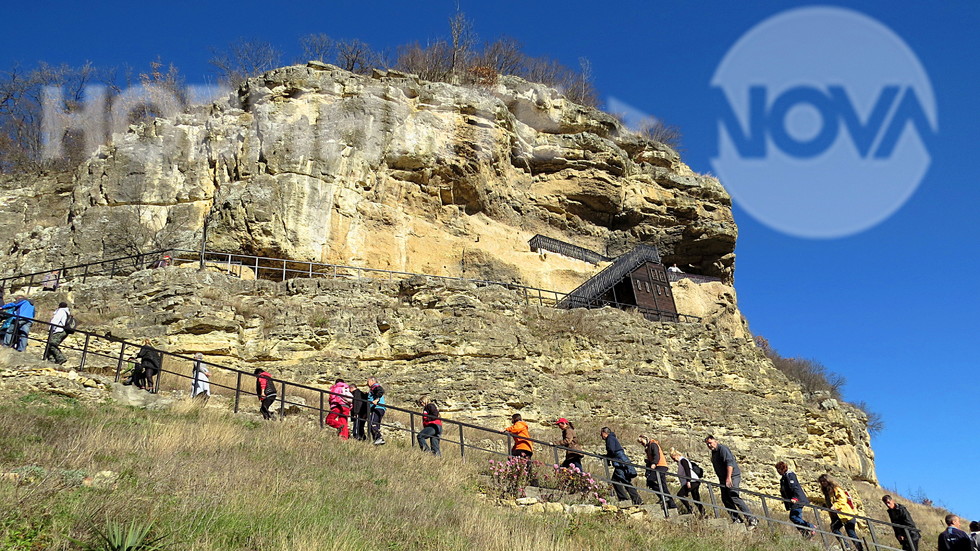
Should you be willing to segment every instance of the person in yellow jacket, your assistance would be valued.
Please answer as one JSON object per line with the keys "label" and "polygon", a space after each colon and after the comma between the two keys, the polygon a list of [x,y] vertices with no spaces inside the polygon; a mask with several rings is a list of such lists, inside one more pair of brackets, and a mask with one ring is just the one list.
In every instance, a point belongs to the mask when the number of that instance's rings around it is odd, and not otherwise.
{"label": "person in yellow jacket", "polygon": [[[823,474],[817,479],[822,491],[828,508],[835,512],[830,513],[831,521],[831,531],[836,534],[841,543],[842,548],[850,550],[850,542],[854,545],[857,551],[863,551],[863,546],[856,533],[854,516],[858,513],[854,507],[847,492],[837,484],[836,480],[828,474]],[[846,530],[847,536],[851,539],[845,539],[841,533],[842,526]]]}
{"label": "person in yellow jacket", "polygon": [[512,425],[505,429],[512,436],[514,444],[509,455],[520,457],[531,458],[533,454],[532,448],[532,444],[529,439],[530,437],[528,425],[522,419],[522,415],[514,413],[511,418]]}

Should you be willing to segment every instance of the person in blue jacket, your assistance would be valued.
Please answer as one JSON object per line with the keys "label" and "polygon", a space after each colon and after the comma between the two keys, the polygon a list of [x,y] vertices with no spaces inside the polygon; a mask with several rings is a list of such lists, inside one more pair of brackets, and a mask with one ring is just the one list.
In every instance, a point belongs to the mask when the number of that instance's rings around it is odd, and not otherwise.
{"label": "person in blue jacket", "polygon": [[637,473],[619,440],[609,427],[603,427],[600,431],[601,438],[605,441],[606,455],[610,460],[614,470],[611,479],[612,484],[617,496],[620,501],[629,498],[635,506],[644,504],[636,489],[632,484],[632,479],[636,477]]}
{"label": "person in blue jacket", "polygon": [[370,412],[370,423],[369,425],[372,438],[374,438],[374,445],[384,445],[385,441],[382,436],[381,429],[381,421],[386,411],[385,402],[385,391],[375,377],[369,377],[367,383],[369,390],[368,396]]}
{"label": "person in blue jacket", "polygon": [[5,311],[9,310],[12,316],[9,320],[10,322],[4,335],[3,342],[4,346],[10,346],[21,352],[27,348],[29,332],[33,323],[33,319],[35,315],[35,309],[33,304],[30,300],[23,296],[18,296],[14,302],[3,305],[0,309]]}
{"label": "person in blue jacket", "polygon": [[780,495],[784,500],[784,506],[789,512],[789,520],[799,527],[800,533],[807,539],[811,539],[815,534],[814,525],[803,519],[802,512],[805,505],[809,504],[809,500],[797,478],[796,474],[790,470],[785,462],[781,461],[774,465],[780,477]]}

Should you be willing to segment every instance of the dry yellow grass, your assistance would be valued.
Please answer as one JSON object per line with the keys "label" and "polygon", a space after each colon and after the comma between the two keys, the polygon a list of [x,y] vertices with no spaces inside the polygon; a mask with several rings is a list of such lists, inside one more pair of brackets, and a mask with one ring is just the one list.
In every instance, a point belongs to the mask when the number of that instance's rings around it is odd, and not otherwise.
{"label": "dry yellow grass", "polygon": [[116,490],[102,490],[66,485],[53,474],[34,484],[0,483],[0,549],[75,549],[70,537],[86,541],[106,519],[154,521],[158,533],[168,534],[172,550],[352,550],[367,549],[583,550],[595,548],[689,550],[800,550],[798,538],[781,539],[760,533],[735,538],[697,525],[690,527],[606,517],[535,516],[490,503],[478,493],[475,482],[480,463],[465,461],[448,453],[439,459],[398,444],[375,447],[352,441],[340,442],[333,433],[302,424],[256,421],[187,403],[163,413],[106,406],[89,407],[56,397],[30,394],[0,405],[0,466],[4,471],[35,464],[55,474],[58,470],[115,471],[121,475]]}

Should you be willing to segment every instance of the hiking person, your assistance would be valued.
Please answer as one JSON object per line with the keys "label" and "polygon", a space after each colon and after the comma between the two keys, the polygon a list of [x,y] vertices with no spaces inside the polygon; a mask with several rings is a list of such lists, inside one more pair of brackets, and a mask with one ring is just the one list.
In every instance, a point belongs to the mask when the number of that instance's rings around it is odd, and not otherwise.
{"label": "hiking person", "polygon": [[973,541],[967,533],[960,529],[961,520],[956,514],[947,514],[945,518],[946,529],[939,534],[937,551],[974,551]]}
{"label": "hiking person", "polygon": [[150,264],[150,268],[153,269],[161,268],[165,268],[169,267],[172,263],[172,257],[169,255],[164,255],[159,259]]}
{"label": "hiking person", "polygon": [[678,475],[681,485],[677,497],[684,509],[684,514],[693,514],[693,509],[691,505],[691,500],[685,499],[690,495],[694,500],[701,517],[705,517],[705,511],[704,507],[701,503],[701,497],[699,491],[703,470],[697,464],[685,457],[677,450],[672,448],[670,451],[670,457],[678,464]]}
{"label": "hiking person", "polygon": [[203,361],[203,354],[199,352],[194,355],[194,362],[192,372],[191,398],[201,396],[203,401],[207,401],[210,396],[210,371]]}
{"label": "hiking person", "polygon": [[142,386],[137,383],[137,386],[146,390],[151,393],[155,392],[154,382],[154,377],[159,373],[162,367],[162,355],[160,351],[152,347],[149,339],[144,339],[141,347],[135,358],[139,360],[142,373]]}
{"label": "hiking person", "polygon": [[382,419],[386,411],[385,402],[385,392],[383,388],[377,381],[376,377],[369,377],[367,383],[369,390],[368,394],[370,413],[370,430],[374,445],[383,445],[386,443],[382,436],[381,429],[381,425]]}
{"label": "hiking person", "polygon": [[369,406],[368,393],[359,389],[355,383],[351,383],[349,387],[352,393],[352,407],[351,414],[353,421],[353,435],[354,439],[362,441],[367,439],[365,428],[369,414]]}
{"label": "hiking person", "polygon": [[890,522],[896,525],[892,527],[896,538],[901,545],[904,551],[918,551],[918,548],[921,535],[910,513],[906,507],[897,503],[891,495],[884,495],[882,500],[886,507]]}
{"label": "hiking person", "polygon": [[581,461],[583,457],[583,453],[576,453],[575,449],[581,452],[583,448],[577,440],[575,430],[572,422],[565,418],[560,418],[556,421],[556,425],[562,432],[562,439],[552,443],[555,445],[567,448],[564,461],[559,465],[564,468],[571,468],[573,465],[579,472],[583,472]]}
{"label": "hiking person", "polygon": [[22,295],[17,295],[14,302],[3,305],[0,309],[8,311],[10,316],[3,342],[4,345],[12,347],[21,352],[25,351],[28,344],[28,338],[35,314],[35,308],[33,302]]}
{"label": "hiking person", "polygon": [[529,459],[533,456],[533,449],[532,444],[529,439],[530,437],[528,425],[523,420],[520,414],[515,413],[511,417],[511,425],[503,429],[512,435],[513,445],[510,451],[510,456],[522,457]]}
{"label": "hiking person", "polygon": [[713,436],[709,435],[704,440],[705,444],[712,453],[711,458],[713,469],[721,485],[720,491],[723,504],[727,508],[732,521],[738,523],[746,522],[750,530],[758,526],[758,521],[752,514],[751,510],[739,496],[739,490],[741,474],[737,461],[729,448],[721,443]]}
{"label": "hiking person", "polygon": [[802,487],[795,472],[789,470],[789,466],[783,460],[775,464],[775,468],[780,477],[780,496],[784,499],[783,505],[789,512],[789,520],[800,528],[797,529],[805,539],[811,539],[815,534],[815,526],[802,518],[803,506],[809,504],[809,500]]}
{"label": "hiking person", "polygon": [[261,405],[260,412],[265,420],[269,420],[273,418],[273,414],[271,408],[277,397],[276,387],[270,374],[261,368],[257,368],[253,371],[256,378],[256,393]]}
{"label": "hiking person", "polygon": [[59,364],[63,364],[67,361],[59,347],[68,335],[66,328],[70,314],[69,308],[67,302],[60,302],[58,307],[54,312],[50,321],[49,329],[48,342],[44,360]]}
{"label": "hiking person", "polygon": [[667,484],[666,475],[668,469],[666,457],[658,440],[640,434],[637,440],[644,448],[645,456],[644,462],[646,467],[646,486],[656,493],[659,504],[669,509],[677,509]]}
{"label": "hiking person", "polygon": [[969,525],[970,532],[970,536],[973,541],[974,547],[978,550],[980,550],[980,522],[976,521],[971,521]]}
{"label": "hiking person", "polygon": [[642,505],[643,502],[631,481],[638,475],[635,468],[626,454],[624,449],[613,431],[608,427],[601,427],[600,432],[601,438],[605,441],[606,453],[614,470],[611,478],[611,482],[617,497],[621,501],[630,499],[633,505]]}
{"label": "hiking person", "polygon": [[45,274],[42,280],[42,290],[51,292],[56,291],[59,285],[60,279],[60,270],[54,270]]}
{"label": "hiking person", "polygon": [[339,437],[343,440],[349,439],[349,425],[348,421],[352,403],[352,394],[348,385],[342,378],[338,378],[329,390],[330,394],[329,405],[330,412],[325,421],[327,425],[338,430]]}
{"label": "hiking person", "polygon": [[858,551],[863,551],[863,546],[859,540],[855,530],[856,523],[853,517],[858,514],[849,495],[844,489],[839,486],[835,479],[828,474],[823,474],[817,479],[824,495],[826,506],[834,511],[830,513],[831,525],[831,531],[837,536],[842,548],[850,549],[849,541],[842,536],[841,530],[842,526]]}
{"label": "hiking person", "polygon": [[431,453],[437,456],[441,456],[440,446],[440,442],[442,431],[442,422],[439,410],[435,402],[426,395],[419,398],[418,404],[422,407],[422,422],[423,428],[417,435],[419,446],[423,452],[431,451]]}

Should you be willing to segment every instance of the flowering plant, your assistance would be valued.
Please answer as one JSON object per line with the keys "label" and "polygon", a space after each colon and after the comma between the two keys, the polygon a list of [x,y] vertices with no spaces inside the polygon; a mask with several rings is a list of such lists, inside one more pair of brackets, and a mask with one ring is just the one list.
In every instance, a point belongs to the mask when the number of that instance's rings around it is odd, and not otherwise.
{"label": "flowering plant", "polygon": [[501,497],[526,497],[525,488],[536,481],[535,468],[544,465],[539,461],[534,461],[521,457],[509,457],[506,461],[489,459],[489,471],[492,487]]}

